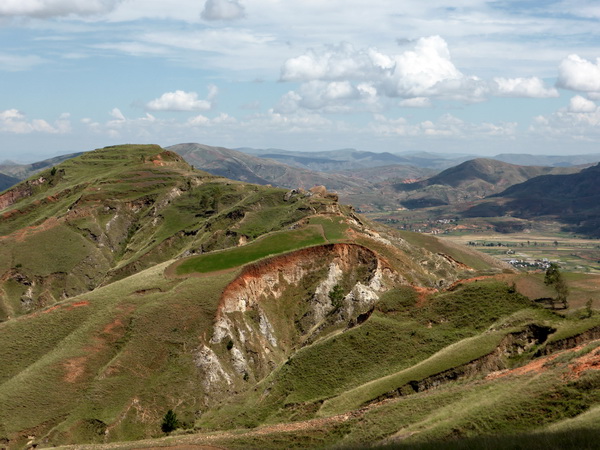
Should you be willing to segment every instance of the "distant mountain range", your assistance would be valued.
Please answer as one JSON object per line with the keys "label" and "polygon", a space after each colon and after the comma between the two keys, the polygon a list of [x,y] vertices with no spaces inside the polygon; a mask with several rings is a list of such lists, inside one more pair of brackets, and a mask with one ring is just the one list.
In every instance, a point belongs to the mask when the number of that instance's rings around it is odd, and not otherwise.
{"label": "distant mountain range", "polygon": [[548,175],[536,177],[522,183],[512,186],[504,191],[466,210],[463,214],[469,217],[485,217],[507,215],[521,218],[534,219],[546,217],[555,219],[566,224],[567,230],[584,234],[589,236],[600,237],[600,163],[574,174],[560,175]]}
{"label": "distant mountain range", "polygon": [[596,162],[600,161],[600,153],[596,153],[594,154],[572,155],[541,155],[519,154],[500,154],[493,157],[493,159],[519,165],[533,165],[542,166],[565,167],[596,163]]}
{"label": "distant mountain range", "polygon": [[404,207],[417,208],[460,203],[483,198],[499,193],[512,186],[542,175],[553,174],[569,174],[579,172],[583,167],[559,167],[521,166],[490,159],[479,158],[470,160],[445,170],[438,174],[427,179],[411,183],[399,183],[392,186],[398,193],[397,197]]}
{"label": "distant mountain range", "polygon": [[280,187],[308,189],[316,185],[326,185],[328,189],[343,192],[349,192],[362,188],[365,182],[363,179],[354,179],[346,175],[330,173],[324,173],[290,166],[273,159],[252,156],[238,151],[220,147],[214,147],[193,143],[175,145],[167,148],[182,156],[189,164],[213,174],[241,181],[265,185],[270,184]]}
{"label": "distant mountain range", "polygon": [[380,153],[353,149],[342,149],[327,151],[291,151],[276,149],[265,149],[237,148],[241,152],[264,158],[274,159],[292,166],[325,172],[335,172],[393,165],[406,165],[437,170],[442,170],[469,159],[475,158],[475,155],[459,155],[453,154],[445,155],[421,152],[417,153],[394,154],[387,152]]}

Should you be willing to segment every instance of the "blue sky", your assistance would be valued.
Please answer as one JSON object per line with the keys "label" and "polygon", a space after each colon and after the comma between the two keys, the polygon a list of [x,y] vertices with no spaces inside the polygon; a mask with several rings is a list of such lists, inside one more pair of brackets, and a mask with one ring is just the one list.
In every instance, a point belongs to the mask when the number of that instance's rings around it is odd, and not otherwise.
{"label": "blue sky", "polygon": [[166,146],[187,141],[219,146],[321,150],[351,147],[371,151],[432,151],[493,155],[499,153],[570,154],[600,152],[600,2],[582,0],[532,1],[367,0],[38,0],[2,0],[0,8],[0,158],[24,161],[122,143],[155,143]]}

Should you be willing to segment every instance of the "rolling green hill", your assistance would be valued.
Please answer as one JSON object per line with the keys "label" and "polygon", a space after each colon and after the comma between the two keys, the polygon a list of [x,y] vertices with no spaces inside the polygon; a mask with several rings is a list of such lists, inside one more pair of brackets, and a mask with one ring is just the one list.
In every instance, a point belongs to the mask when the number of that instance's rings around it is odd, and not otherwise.
{"label": "rolling green hill", "polygon": [[[595,431],[600,388],[600,314],[583,310],[566,317],[536,304],[511,284],[512,269],[472,250],[414,233],[400,233],[366,221],[326,192],[305,193],[233,181],[193,169],[177,153],[154,146],[126,145],[99,149],[64,162],[17,185],[0,196],[0,297],[4,315],[0,319],[0,447],[14,448],[68,445],[128,448],[217,446],[227,448],[359,447],[372,444],[409,445],[461,438],[482,439],[494,435],[498,446],[515,433],[541,433],[544,439],[557,440],[568,430],[581,430],[582,440]],[[167,437],[160,427],[169,409],[178,417],[177,429]]]}

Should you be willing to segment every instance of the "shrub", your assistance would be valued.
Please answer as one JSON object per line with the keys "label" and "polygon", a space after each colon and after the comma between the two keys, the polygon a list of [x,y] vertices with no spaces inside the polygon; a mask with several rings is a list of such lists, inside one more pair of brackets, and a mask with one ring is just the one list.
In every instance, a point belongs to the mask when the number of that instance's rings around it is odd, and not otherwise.
{"label": "shrub", "polygon": [[179,427],[179,423],[176,414],[173,410],[169,409],[163,418],[161,426],[161,430],[165,433],[169,433]]}

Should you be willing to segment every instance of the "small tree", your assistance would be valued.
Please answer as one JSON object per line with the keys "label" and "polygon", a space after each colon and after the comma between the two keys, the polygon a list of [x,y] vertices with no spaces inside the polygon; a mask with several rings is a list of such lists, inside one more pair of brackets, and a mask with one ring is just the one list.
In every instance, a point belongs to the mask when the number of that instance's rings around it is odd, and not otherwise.
{"label": "small tree", "polygon": [[546,271],[544,282],[547,286],[552,286],[555,290],[557,294],[556,301],[562,303],[564,309],[568,308],[568,287],[559,269],[558,264],[552,262]]}
{"label": "small tree", "polygon": [[332,305],[335,309],[339,309],[341,307],[344,296],[343,288],[339,285],[337,283],[329,293],[328,295],[332,303]]}
{"label": "small tree", "polygon": [[179,423],[176,415],[173,410],[169,409],[163,418],[161,426],[161,430],[165,433],[169,433],[179,427]]}

